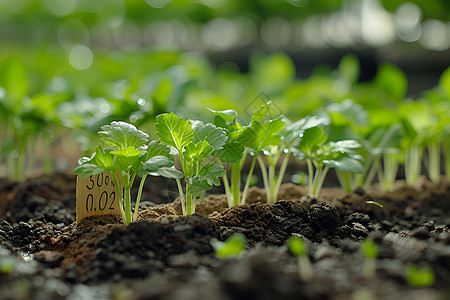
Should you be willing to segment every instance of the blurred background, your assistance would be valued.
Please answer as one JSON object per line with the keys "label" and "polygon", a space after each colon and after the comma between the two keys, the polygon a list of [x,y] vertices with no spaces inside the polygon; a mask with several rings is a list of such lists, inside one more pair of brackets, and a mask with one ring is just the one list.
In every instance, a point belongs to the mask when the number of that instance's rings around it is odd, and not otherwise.
{"label": "blurred background", "polygon": [[88,153],[97,140],[96,133],[101,126],[113,120],[122,120],[133,123],[145,130],[151,130],[154,116],[169,110],[186,117],[208,121],[212,118],[205,107],[216,109],[235,109],[242,115],[253,105],[271,98],[279,111],[296,120],[314,112],[322,106],[349,98],[359,101],[370,101],[371,97],[381,100],[378,105],[388,107],[395,102],[422,97],[423,93],[439,84],[440,76],[450,64],[450,1],[446,0],[255,0],[251,1],[221,0],[16,0],[0,2],[0,99],[2,160],[0,177],[4,177],[12,165],[20,167],[22,174],[32,174],[36,170],[66,170],[73,166],[81,153]]}

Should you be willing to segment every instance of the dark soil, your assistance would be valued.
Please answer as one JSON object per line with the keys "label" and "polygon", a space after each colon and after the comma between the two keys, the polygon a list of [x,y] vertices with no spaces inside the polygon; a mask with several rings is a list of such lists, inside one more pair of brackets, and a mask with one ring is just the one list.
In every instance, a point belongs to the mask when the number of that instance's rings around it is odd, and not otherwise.
{"label": "dark soil", "polygon": [[[423,179],[421,185],[413,188],[398,182],[394,192],[382,193],[376,187],[347,194],[339,189],[325,188],[318,199],[308,198],[306,188],[291,184],[283,184],[278,203],[265,204],[265,190],[254,187],[250,189],[248,205],[227,208],[225,195],[211,195],[196,207],[197,214],[187,217],[180,216],[181,208],[178,200],[165,204],[160,204],[176,198],[167,181],[149,180],[140,210],[139,221],[126,226],[115,216],[90,217],[75,225],[75,177],[67,174],[56,174],[38,178],[19,184],[0,180],[0,246],[0,299],[211,299],[220,300],[243,299],[409,299],[450,299],[450,184],[447,180],[435,185]],[[245,235],[248,246],[239,258],[219,259],[215,254],[210,242],[213,237],[222,241],[237,231]],[[297,259],[288,251],[287,242],[291,235],[299,236],[306,242],[314,276],[311,281],[300,279]],[[409,264],[432,268],[435,279],[431,286],[423,288],[411,286],[405,278],[406,268]],[[375,263],[375,274],[371,277],[363,273],[367,260],[361,252],[361,241],[368,237],[378,245],[379,253]],[[369,199],[383,204],[384,208],[366,203]]]}

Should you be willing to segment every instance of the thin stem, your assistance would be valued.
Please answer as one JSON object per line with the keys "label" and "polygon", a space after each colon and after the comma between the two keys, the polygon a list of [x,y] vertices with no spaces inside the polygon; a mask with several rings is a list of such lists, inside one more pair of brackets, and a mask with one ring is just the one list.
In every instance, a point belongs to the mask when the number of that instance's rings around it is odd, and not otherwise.
{"label": "thin stem", "polygon": [[368,173],[367,174],[363,187],[366,188],[370,186],[374,180],[375,176],[380,165],[380,161],[381,159],[380,157],[376,157],[376,160],[374,157],[373,162]]}
{"label": "thin stem", "polygon": [[124,223],[127,224],[131,223],[132,216],[131,215],[131,192],[130,179],[131,179],[129,174],[124,175],[126,176],[122,176],[122,179],[124,187],[124,192],[125,200],[124,198],[125,204],[125,218]]}
{"label": "thin stem", "polygon": [[180,179],[176,178],[177,185],[180,197],[180,200],[182,208],[182,212],[184,216],[187,215],[186,206],[186,202],[182,186],[181,181]]}
{"label": "thin stem", "polygon": [[440,142],[436,142],[431,144],[428,147],[428,152],[429,162],[428,171],[430,179],[433,182],[439,182],[441,173],[440,170]]}
{"label": "thin stem", "polygon": [[116,172],[112,172],[112,176],[113,180],[117,193],[117,195],[119,203],[119,207],[124,223],[126,218],[125,213],[123,206],[123,194],[122,190],[123,190],[122,186],[120,185],[117,177],[115,173]]}
{"label": "thin stem", "polygon": [[191,214],[195,213],[195,198],[188,190],[186,193],[186,201],[187,199],[186,208],[186,214],[189,215],[193,215]]}
{"label": "thin stem", "polygon": [[289,151],[284,157],[280,168],[279,173],[277,180],[276,185],[274,189],[274,197],[277,201],[278,199],[279,191],[283,180],[288,163],[289,158],[291,153]]}
{"label": "thin stem", "polygon": [[422,152],[420,147],[415,145],[410,147],[408,152],[407,153],[407,158],[405,161],[406,165],[405,166],[406,177],[406,181],[408,185],[413,186],[417,183],[418,178],[421,172],[421,154]]}
{"label": "thin stem", "polygon": [[266,167],[264,161],[260,155],[258,153],[257,158],[258,162],[260,167],[266,192],[266,200],[269,204],[270,202],[270,185],[268,179],[268,172]]}
{"label": "thin stem", "polygon": [[450,181],[450,141],[450,137],[443,145],[444,156],[445,164],[445,174],[448,180]]}
{"label": "thin stem", "polygon": [[273,203],[276,202],[276,199],[274,199],[274,194],[273,196],[274,189],[276,185],[276,177],[275,173],[276,163],[274,164],[270,164],[269,167],[269,196],[268,201],[269,203]]}
{"label": "thin stem", "polygon": [[244,189],[241,200],[241,204],[245,204],[246,202],[246,198],[250,182],[251,177],[253,173],[256,162],[256,157],[254,157],[251,163],[248,175],[247,176],[246,185],[245,183]]}
{"label": "thin stem", "polygon": [[138,216],[138,212],[140,200],[141,200],[142,192],[146,178],[148,174],[145,174],[141,179],[136,200],[134,212],[133,217],[133,221],[136,221]]}
{"label": "thin stem", "polygon": [[233,205],[233,201],[232,194],[230,190],[230,187],[227,175],[225,174],[226,175],[222,176],[223,183],[227,199],[228,205],[228,207],[232,207]]}
{"label": "thin stem", "polygon": [[308,188],[310,196],[313,186],[314,171],[313,164],[311,159],[306,159],[308,170]]}
{"label": "thin stem", "polygon": [[383,191],[387,191],[391,189],[395,181],[397,176],[398,166],[399,164],[397,156],[394,154],[385,154],[383,158],[384,167],[384,171],[380,181],[382,183],[382,187]]}
{"label": "thin stem", "polygon": [[239,165],[236,163],[232,163],[231,166],[231,177],[232,183],[231,181],[232,199],[232,206],[235,205],[239,205],[240,189],[240,172]]}
{"label": "thin stem", "polygon": [[350,182],[351,175],[350,172],[347,172],[336,170],[336,174],[339,182],[341,186],[347,193],[351,193],[352,191],[352,186]]}
{"label": "thin stem", "polygon": [[322,187],[325,179],[328,172],[329,168],[328,166],[325,166],[325,168],[320,168],[321,172],[320,171],[319,177],[316,183],[315,190],[315,192],[314,197],[318,197]]}

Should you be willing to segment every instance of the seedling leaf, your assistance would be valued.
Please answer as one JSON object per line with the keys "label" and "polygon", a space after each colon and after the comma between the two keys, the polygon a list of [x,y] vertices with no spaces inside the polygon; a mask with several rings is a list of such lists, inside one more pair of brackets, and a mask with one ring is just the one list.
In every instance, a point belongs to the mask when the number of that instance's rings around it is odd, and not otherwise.
{"label": "seedling leaf", "polygon": [[184,147],[192,141],[194,133],[191,122],[188,120],[185,121],[182,117],[178,118],[174,113],[167,113],[165,114],[161,114],[156,117],[156,122],[154,125],[157,130],[155,133],[164,143],[177,149],[181,153]]}

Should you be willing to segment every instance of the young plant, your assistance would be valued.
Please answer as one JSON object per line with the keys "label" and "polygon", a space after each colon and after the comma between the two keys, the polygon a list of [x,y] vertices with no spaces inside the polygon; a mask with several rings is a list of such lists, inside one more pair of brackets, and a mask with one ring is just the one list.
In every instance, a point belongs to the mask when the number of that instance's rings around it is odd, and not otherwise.
{"label": "young plant", "polygon": [[348,172],[355,172],[359,173],[363,171],[362,161],[362,157],[355,151],[362,146],[356,140],[343,140],[335,142],[330,142],[326,143],[327,137],[322,128],[318,127],[313,127],[304,131],[300,143],[293,154],[298,158],[302,160],[306,160],[308,169],[308,179],[309,195],[316,198],[319,194],[327,174],[330,168],[334,168],[341,171]]}
{"label": "young plant", "polygon": [[[173,169],[174,159],[168,146],[163,144],[159,141],[153,141],[148,144],[149,136],[132,125],[124,122],[118,122],[114,121],[109,125],[105,125],[100,128],[103,130],[97,133],[102,137],[101,142],[96,148],[96,152],[93,153],[91,157],[82,157],[79,161],[79,165],[74,171],[75,175],[80,174],[84,178],[93,175],[99,174],[105,171],[111,173],[116,188],[119,204],[124,224],[128,224],[133,221],[137,220],[139,204],[141,197],[144,184],[147,175],[162,176],[168,178],[174,178],[178,180],[183,178],[183,174],[174,168]],[[134,214],[132,216],[131,205],[131,190],[136,176],[140,176],[141,180],[135,205]]]}
{"label": "young plant", "polygon": [[408,283],[409,284],[414,287],[427,287],[431,286],[434,282],[435,278],[434,273],[432,269],[427,267],[423,268],[419,268],[418,266],[413,264],[409,264],[406,268],[405,276]]}
{"label": "young plant", "polygon": [[375,262],[378,255],[378,246],[372,241],[368,239],[366,239],[362,242],[361,249],[365,259],[363,267],[363,276],[367,279],[372,279],[375,275],[376,270],[375,266]]}
{"label": "young plant", "polygon": [[223,259],[234,257],[239,257],[246,246],[246,239],[244,235],[240,233],[234,233],[223,242],[216,239],[211,239],[210,243],[214,249],[217,256]]}
{"label": "young plant", "polygon": [[[268,168],[266,169],[262,159],[258,158],[261,170],[265,179],[265,185],[267,196],[267,201],[270,203],[275,203],[278,199],[279,190],[282,183],[289,159],[292,153],[292,149],[299,141],[305,130],[325,123],[325,119],[314,116],[308,116],[294,123],[286,118],[282,118],[286,125],[279,134],[281,136],[280,143],[277,145],[269,146],[264,153],[268,163]],[[283,158],[277,176],[276,172],[276,168],[282,156]]]}
{"label": "young plant", "polygon": [[306,246],[301,238],[296,236],[291,236],[288,243],[289,247],[291,253],[297,257],[299,272],[300,278],[305,281],[310,281],[313,277],[313,273]]}
{"label": "young plant", "polygon": [[[250,179],[254,169],[256,161],[258,161],[261,171],[264,184],[266,191],[266,198],[269,203],[273,203],[277,200],[279,188],[287,165],[288,156],[280,171],[280,176],[276,177],[275,170],[276,165],[281,155],[284,151],[284,147],[280,146],[281,142],[281,137],[279,134],[284,128],[286,124],[283,120],[282,116],[267,121],[263,121],[267,118],[271,105],[271,101],[260,107],[252,114],[251,123],[247,126],[248,130],[248,133],[252,138],[248,146],[249,152],[253,157],[250,167],[250,169],[242,197],[244,204],[249,186]],[[263,159],[262,153],[267,157],[269,164],[269,171]],[[273,149],[274,154],[269,151]],[[274,157],[272,159],[268,157]]]}
{"label": "young plant", "polygon": [[[244,127],[237,122],[237,112],[233,110],[217,111],[209,109],[213,114],[214,118],[213,124],[218,127],[221,127],[226,133],[227,139],[222,148],[214,151],[213,154],[220,164],[228,163],[231,168],[231,180],[229,180],[227,174],[225,173],[222,178],[229,207],[242,204],[245,202],[245,198],[240,198],[241,186],[241,172],[244,166],[248,151],[247,145],[251,142],[253,136],[247,127]],[[246,180],[250,181],[251,175]]]}
{"label": "young plant", "polygon": [[206,160],[213,155],[213,152],[222,149],[227,140],[226,132],[222,129],[217,127],[211,123],[205,124],[199,121],[192,122],[179,117],[172,113],[165,113],[157,116],[155,126],[157,135],[161,141],[172,147],[176,151],[179,156],[186,184],[186,194],[184,194],[180,178],[176,178],[181,201],[182,205],[183,215],[190,215],[195,213],[195,205],[197,197],[203,198],[203,191],[209,190],[214,186],[220,186],[220,177],[224,176],[225,172],[224,167],[214,162],[207,163]]}

